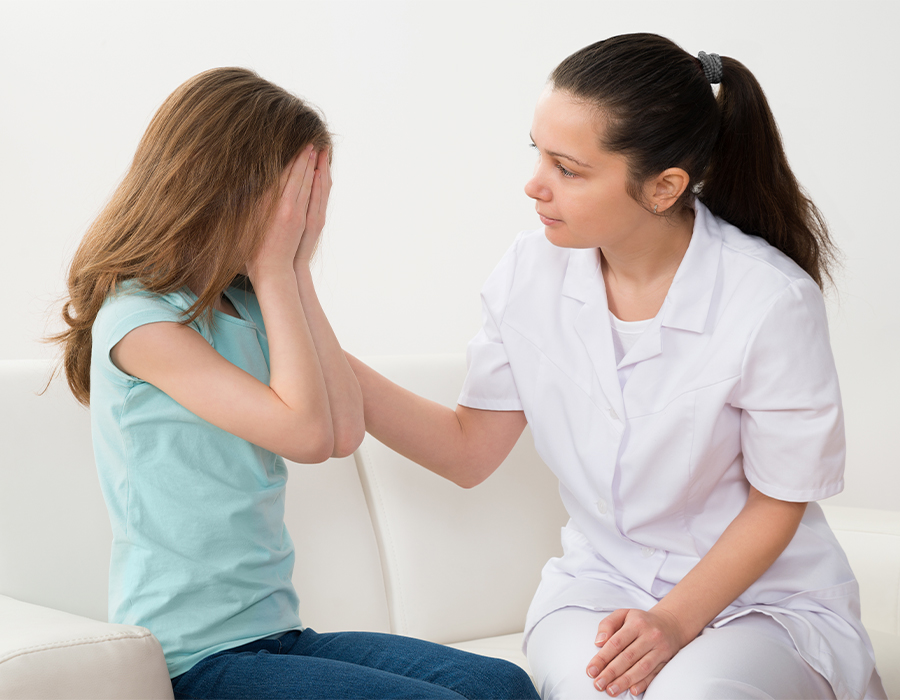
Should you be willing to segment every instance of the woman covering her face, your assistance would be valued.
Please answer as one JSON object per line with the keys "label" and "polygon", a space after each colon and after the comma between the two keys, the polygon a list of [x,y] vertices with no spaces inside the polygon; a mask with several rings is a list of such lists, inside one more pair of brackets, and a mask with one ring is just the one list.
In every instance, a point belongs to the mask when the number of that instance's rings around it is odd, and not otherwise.
{"label": "woman covering her face", "polygon": [[568,700],[626,693],[661,700],[684,698],[885,698],[870,643],[859,618],[859,587],[816,501],[841,491],[845,449],[842,408],[821,290],[829,279],[834,250],[822,217],[800,188],[786,160],[778,131],[761,88],[749,70],[735,59],[702,53],[694,58],[667,39],[647,33],[612,37],[578,51],[558,65],[537,105],[531,132],[538,163],[524,190],[534,201],[543,229],[519,234],[483,288],[483,327],[468,348],[469,373],[454,411],[407,393],[351,357],[364,394],[366,427],[377,439],[465,488],[481,483],[503,461],[528,423],[540,454],[557,477],[570,519],[562,534],[563,556],[548,561],[527,617],[524,645],[542,698]]}

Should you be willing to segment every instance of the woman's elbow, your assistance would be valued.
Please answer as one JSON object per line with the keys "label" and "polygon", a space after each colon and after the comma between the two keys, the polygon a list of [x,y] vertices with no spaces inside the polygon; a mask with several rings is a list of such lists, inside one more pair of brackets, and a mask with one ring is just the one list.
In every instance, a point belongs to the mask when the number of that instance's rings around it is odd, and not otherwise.
{"label": "woman's elbow", "polygon": [[474,464],[470,463],[465,465],[461,470],[447,477],[448,478],[463,489],[471,489],[483,483],[496,469],[500,465],[486,464]]}
{"label": "woman's elbow", "polygon": [[282,454],[282,456],[295,462],[305,464],[315,464],[323,462],[332,456],[335,448],[335,438],[330,422],[321,421],[313,425],[306,424],[303,430],[293,431],[293,438]]}
{"label": "woman's elbow", "polygon": [[333,443],[333,450],[330,456],[338,458],[352,455],[360,447],[365,435],[365,426],[362,424],[354,427],[344,429],[336,432]]}

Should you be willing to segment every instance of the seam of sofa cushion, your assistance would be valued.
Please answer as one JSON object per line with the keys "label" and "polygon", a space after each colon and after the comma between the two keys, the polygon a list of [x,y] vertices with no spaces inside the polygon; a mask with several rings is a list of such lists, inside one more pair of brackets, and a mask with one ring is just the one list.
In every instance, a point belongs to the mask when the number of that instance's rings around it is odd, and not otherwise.
{"label": "seam of sofa cushion", "polygon": [[124,632],[98,637],[88,637],[78,638],[62,642],[47,643],[21,649],[15,651],[10,653],[5,656],[0,656],[0,664],[4,663],[16,657],[48,650],[58,649],[77,646],[129,639],[144,639],[153,635],[149,630],[145,630],[139,633],[131,632]]}

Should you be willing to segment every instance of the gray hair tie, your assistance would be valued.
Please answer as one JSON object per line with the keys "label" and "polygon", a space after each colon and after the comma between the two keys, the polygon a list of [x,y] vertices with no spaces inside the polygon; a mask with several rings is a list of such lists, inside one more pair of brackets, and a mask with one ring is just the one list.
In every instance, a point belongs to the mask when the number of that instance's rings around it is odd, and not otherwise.
{"label": "gray hair tie", "polygon": [[708,54],[701,50],[698,55],[704,74],[708,81],[712,84],[716,84],[720,83],[723,75],[723,68],[720,56],[716,53]]}

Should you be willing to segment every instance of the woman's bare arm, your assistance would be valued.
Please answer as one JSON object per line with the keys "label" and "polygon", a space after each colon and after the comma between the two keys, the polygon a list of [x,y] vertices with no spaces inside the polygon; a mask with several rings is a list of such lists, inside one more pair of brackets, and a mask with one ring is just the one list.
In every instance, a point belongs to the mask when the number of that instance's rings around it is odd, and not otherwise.
{"label": "woman's bare arm", "polygon": [[419,396],[393,383],[351,355],[346,355],[358,379],[363,394],[366,429],[384,444],[417,463],[465,488],[470,488],[484,481],[505,459],[525,428],[526,420],[523,411],[489,411],[457,406],[455,410]]}
{"label": "woman's bare arm", "polygon": [[328,150],[323,150],[318,154],[315,177],[316,181],[309,207],[308,227],[301,241],[294,259],[294,270],[301,300],[325,382],[331,416],[334,438],[333,456],[340,457],[350,455],[361,443],[365,433],[362,394],[356,377],[351,369],[318,299],[310,270],[310,263],[325,222],[326,209],[332,184]]}

